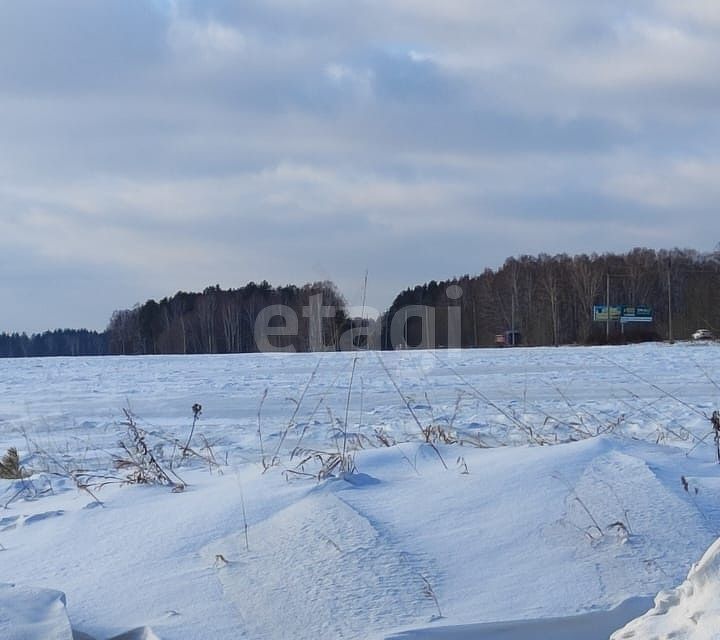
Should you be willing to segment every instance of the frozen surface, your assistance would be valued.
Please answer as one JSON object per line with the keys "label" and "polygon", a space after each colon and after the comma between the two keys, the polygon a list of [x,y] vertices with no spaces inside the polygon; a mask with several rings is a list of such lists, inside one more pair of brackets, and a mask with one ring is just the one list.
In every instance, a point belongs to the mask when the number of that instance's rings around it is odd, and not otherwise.
{"label": "frozen surface", "polygon": [[[554,348],[425,352],[292,354],[24,360],[0,360],[0,453],[15,445],[29,478],[0,481],[0,582],[67,593],[67,614],[74,629],[99,640],[127,632],[166,639],[454,637],[442,633],[508,632],[507,638],[533,638],[550,624],[558,635],[575,624],[622,626],[662,591],[680,584],[720,531],[720,487],[709,416],[720,404],[717,375],[718,345],[650,345],[609,348]],[[129,473],[115,464],[125,455],[118,442],[130,443],[123,409],[130,410],[154,456],[184,490],[123,483]],[[354,458],[355,473],[317,479],[343,451]],[[192,403],[204,405],[186,457],[181,452],[192,428]],[[423,443],[422,427],[434,444]]]}

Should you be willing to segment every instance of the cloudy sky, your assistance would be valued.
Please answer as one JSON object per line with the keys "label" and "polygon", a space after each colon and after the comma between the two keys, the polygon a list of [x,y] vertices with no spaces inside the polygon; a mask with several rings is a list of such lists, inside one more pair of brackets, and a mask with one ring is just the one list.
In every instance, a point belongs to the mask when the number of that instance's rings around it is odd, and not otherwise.
{"label": "cloudy sky", "polygon": [[720,192],[720,4],[715,0],[552,0],[149,0],[132,2],[7,0],[0,9],[0,330],[36,331],[61,326],[104,328],[113,310],[182,290],[200,290],[213,283],[228,287],[265,279],[275,284],[333,279],[352,304],[360,304],[364,271],[369,270],[368,304],[383,309],[402,287],[499,266],[509,255],[625,251],[635,246],[713,249],[720,239],[716,206]]}

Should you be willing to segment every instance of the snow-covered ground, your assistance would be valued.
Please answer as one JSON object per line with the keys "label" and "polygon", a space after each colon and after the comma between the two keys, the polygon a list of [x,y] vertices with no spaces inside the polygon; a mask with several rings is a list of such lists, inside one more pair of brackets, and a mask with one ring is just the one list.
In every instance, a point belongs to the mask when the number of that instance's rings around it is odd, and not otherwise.
{"label": "snow-covered ground", "polygon": [[[0,637],[69,639],[69,627],[99,640],[135,630],[129,637],[173,639],[298,638],[604,638],[652,606],[655,594],[681,584],[691,567],[720,534],[720,479],[709,416],[720,404],[719,345],[650,345],[604,348],[560,348],[121,358],[0,360],[0,455],[14,445],[30,478],[0,481]],[[116,468],[123,440],[132,450],[124,410],[131,412],[153,455],[177,487],[120,483],[133,469]],[[698,594],[683,610],[666,602],[687,601],[688,588],[662,600],[674,626],[708,606]],[[344,452],[355,472],[316,478]],[[203,405],[187,457],[181,452],[192,427],[194,402]],[[719,584],[715,570],[702,572],[706,594]]]}

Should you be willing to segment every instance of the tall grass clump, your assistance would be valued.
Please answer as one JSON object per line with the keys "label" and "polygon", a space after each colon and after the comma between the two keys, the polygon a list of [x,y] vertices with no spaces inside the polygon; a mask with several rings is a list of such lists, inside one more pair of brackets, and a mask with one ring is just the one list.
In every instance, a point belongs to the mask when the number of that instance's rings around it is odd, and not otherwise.
{"label": "tall grass clump", "polygon": [[26,478],[28,475],[21,466],[18,452],[15,447],[10,447],[0,461],[0,479],[14,480]]}
{"label": "tall grass clump", "polygon": [[115,468],[126,473],[125,481],[130,484],[159,484],[173,487],[173,491],[182,491],[185,487],[185,483],[174,481],[156,458],[146,440],[146,433],[137,426],[134,416],[129,410],[124,409],[125,421],[128,438],[118,443],[125,454],[115,459]]}

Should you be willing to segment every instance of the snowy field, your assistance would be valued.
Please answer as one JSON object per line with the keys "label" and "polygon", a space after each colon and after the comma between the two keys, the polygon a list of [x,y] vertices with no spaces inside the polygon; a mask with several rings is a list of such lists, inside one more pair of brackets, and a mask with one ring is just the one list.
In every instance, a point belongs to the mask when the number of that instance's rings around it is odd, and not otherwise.
{"label": "snowy field", "polygon": [[[0,481],[0,638],[19,640],[80,638],[159,638],[163,640],[352,638],[367,639],[604,638],[654,606],[653,614],[632,622],[614,638],[695,637],[716,637],[720,550],[713,548],[688,578],[688,572],[720,535],[720,478],[709,415],[720,406],[719,344],[650,344],[607,348],[559,348],[206,356],[0,360],[0,455],[15,446],[29,478]],[[167,478],[165,484],[143,485],[127,482],[151,456]],[[138,455],[125,412],[132,417],[149,452]],[[188,449],[194,402],[203,405]]]}

